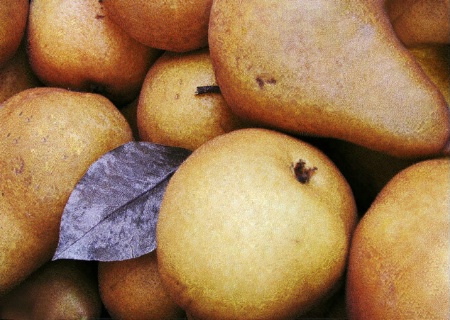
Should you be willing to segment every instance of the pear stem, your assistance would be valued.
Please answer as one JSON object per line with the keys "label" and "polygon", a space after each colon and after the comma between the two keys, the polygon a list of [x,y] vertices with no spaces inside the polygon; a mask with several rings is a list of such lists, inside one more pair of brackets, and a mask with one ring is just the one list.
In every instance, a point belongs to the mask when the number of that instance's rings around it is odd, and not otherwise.
{"label": "pear stem", "polygon": [[206,86],[198,86],[196,92],[197,95],[201,94],[214,93],[221,93],[220,88],[219,86],[213,85],[210,85]]}
{"label": "pear stem", "polygon": [[311,177],[315,172],[317,169],[317,167],[309,167],[311,168],[306,167],[305,161],[301,160],[301,159],[297,161],[293,167],[293,170],[295,175],[297,179],[300,183],[304,184],[308,183],[311,178]]}

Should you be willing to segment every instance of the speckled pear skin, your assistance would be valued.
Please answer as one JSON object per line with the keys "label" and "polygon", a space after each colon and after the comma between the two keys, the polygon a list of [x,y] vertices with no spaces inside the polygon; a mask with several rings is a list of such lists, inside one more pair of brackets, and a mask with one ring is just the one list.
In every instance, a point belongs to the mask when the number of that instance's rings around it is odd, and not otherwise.
{"label": "speckled pear skin", "polygon": [[57,246],[62,212],[72,190],[91,164],[105,153],[133,139],[131,129],[117,108],[106,98],[97,94],[75,92],[57,88],[41,87],[25,90],[8,99],[0,107],[0,209],[0,295],[14,287],[47,261],[51,260]]}
{"label": "speckled pear skin", "polygon": [[213,3],[210,22],[209,37],[210,51],[217,80],[223,95],[232,110],[238,115],[277,129],[293,133],[338,138],[399,157],[425,157],[449,152],[449,109],[443,95],[424,73],[413,57],[397,38],[384,9],[382,1],[323,1],[305,2],[217,0]]}

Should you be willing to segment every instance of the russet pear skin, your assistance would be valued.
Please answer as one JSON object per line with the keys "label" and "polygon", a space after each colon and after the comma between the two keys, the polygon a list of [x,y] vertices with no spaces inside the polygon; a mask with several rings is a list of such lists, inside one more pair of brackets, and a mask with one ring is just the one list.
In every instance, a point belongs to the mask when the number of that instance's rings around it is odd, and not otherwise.
{"label": "russet pear skin", "polygon": [[242,121],[232,113],[220,93],[196,94],[197,87],[209,86],[213,87],[217,86],[208,50],[201,49],[185,53],[165,52],[150,68],[142,86],[137,109],[137,124],[140,140],[194,150],[207,141],[214,137],[236,129],[250,125]]}
{"label": "russet pear skin", "polygon": [[410,48],[410,51],[419,63],[422,69],[433,82],[440,90],[448,104],[450,101],[450,45],[426,45]]}
{"label": "russet pear skin", "polygon": [[0,289],[0,295],[8,291],[26,278],[38,268],[51,259],[57,247],[61,217],[65,205],[71,192],[92,163],[105,153],[133,139],[131,129],[119,110],[106,98],[97,94],[75,92],[58,88],[38,87],[25,90],[6,100],[0,107]]}
{"label": "russet pear skin", "polygon": [[108,15],[111,19],[132,37],[138,41],[150,47],[173,52],[186,52],[196,50],[207,46],[207,39],[209,16],[212,0],[200,0],[188,1],[180,0],[158,1],[136,0],[132,1],[124,0],[109,0],[103,2]]}
{"label": "russet pear skin", "polygon": [[353,235],[347,271],[346,292],[348,319],[449,319],[450,315],[449,243],[450,223],[449,219],[450,205],[450,158],[442,157],[418,162],[402,170],[387,183],[360,221]]}
{"label": "russet pear skin", "polygon": [[161,281],[158,270],[156,251],[131,259],[120,261],[98,262],[98,286],[103,304],[111,317],[114,319],[133,319],[138,320],[143,319],[160,320],[183,319],[184,315],[184,311],[177,305],[173,301],[168,294]]}
{"label": "russet pear skin", "polygon": [[276,131],[256,128],[248,128],[231,131],[207,141],[194,151],[178,169],[169,182],[161,204],[157,229],[157,253],[159,274],[170,296],[194,319],[254,319],[260,320],[291,319],[310,310],[325,300],[340,286],[346,262],[347,245],[356,223],[356,209],[351,189],[335,165],[318,149],[300,140]]}
{"label": "russet pear skin", "polygon": [[106,97],[119,107],[126,105],[137,97],[147,70],[159,55],[160,51],[146,46],[133,39],[116,24],[110,20],[103,6],[103,2],[95,0],[87,1],[70,1],[37,0],[31,1],[27,29],[27,45],[29,58],[32,69],[41,81],[47,86],[67,88],[76,91],[100,93]]}
{"label": "russet pear skin", "polygon": [[448,144],[450,131],[448,106],[442,94],[422,70],[414,58],[398,39],[386,14],[383,1],[318,1],[310,2],[217,0],[212,4],[209,34],[210,52],[218,83],[225,99],[233,112],[242,117],[256,121],[263,125],[292,133],[343,139],[381,152],[400,157],[425,157],[449,152]]}

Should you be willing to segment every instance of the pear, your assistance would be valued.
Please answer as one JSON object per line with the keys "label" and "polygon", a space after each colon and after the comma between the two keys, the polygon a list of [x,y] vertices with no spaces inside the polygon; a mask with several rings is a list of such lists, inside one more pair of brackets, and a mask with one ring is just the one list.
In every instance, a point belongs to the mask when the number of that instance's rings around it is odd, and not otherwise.
{"label": "pear", "polygon": [[426,44],[450,44],[450,0],[386,0],[386,10],[388,14],[395,32],[400,40],[408,47]]}
{"label": "pear", "polygon": [[24,36],[27,22],[29,7],[29,0],[2,0],[0,3],[0,68],[3,67],[8,60],[13,57],[19,46]]}
{"label": "pear", "polygon": [[148,68],[159,55],[160,51],[146,46],[133,39],[118,26],[110,20],[103,7],[102,1],[94,0],[35,0],[31,1],[27,32],[27,38],[30,63],[34,72],[45,85],[68,88],[72,90],[99,93],[105,96],[119,107],[126,105],[136,98],[138,94]]}
{"label": "pear", "polygon": [[358,224],[352,238],[347,274],[346,293],[349,319],[450,319],[450,280],[449,275],[450,261],[449,257],[450,247],[449,237],[450,231],[450,159],[446,157],[421,161],[406,168],[393,177],[378,195],[374,202]]}
{"label": "pear", "polygon": [[[335,162],[347,179],[353,190],[360,214],[364,214],[372,203],[376,196],[391,178],[400,171],[420,160],[412,158],[406,159],[396,157],[376,151],[345,141],[333,139],[324,139],[325,143],[322,143],[321,147],[330,158]],[[417,60],[424,71],[436,85],[440,90],[446,99],[446,101],[450,101],[450,45],[423,45],[423,46],[411,48],[409,50]]]}
{"label": "pear", "polygon": [[97,285],[95,263],[85,261],[67,260],[59,260],[48,262],[33,273],[24,281],[7,294],[0,298],[0,319],[41,319],[54,320],[63,319],[67,320],[88,319],[97,319],[101,317],[102,305]]}
{"label": "pear", "polygon": [[335,165],[318,149],[303,141],[276,131],[257,128],[246,128],[225,133],[206,142],[196,149],[175,172],[168,184],[161,204],[157,229],[157,252],[158,268],[163,284],[174,301],[193,319],[255,319],[262,320],[289,319],[309,311],[331,297],[342,282],[351,235],[356,222],[356,208],[350,187]]}
{"label": "pear", "polygon": [[103,2],[109,17],[127,33],[136,40],[150,47],[176,52],[186,52],[202,48],[207,46],[207,40],[209,16],[212,0],[197,0],[193,1],[175,0],[155,0],[151,1],[143,0],[109,0]]}
{"label": "pear", "polygon": [[312,135],[341,139],[398,157],[420,157],[450,152],[449,142],[450,128],[449,110],[446,102],[439,90],[425,74],[417,62],[396,36],[385,10],[383,1],[318,1],[300,2],[268,0],[263,2],[259,1],[218,0],[213,2],[211,10],[209,37],[210,52],[217,80],[225,99],[230,107],[237,115],[286,132]]}
{"label": "pear", "polygon": [[66,203],[73,189],[92,163],[105,153],[123,144],[132,140],[132,132],[127,122],[120,112],[107,98],[98,94],[74,92],[59,88],[39,87],[25,90],[13,96],[0,105],[0,239],[0,294],[6,292],[22,281],[38,268],[51,259],[57,247],[61,217]]}
{"label": "pear", "polygon": [[158,270],[156,252],[154,251],[136,258],[121,261],[99,262],[98,267],[98,281],[101,299],[110,316],[114,319],[136,319],[161,320],[182,319],[184,315],[184,311],[177,305],[173,301],[168,294],[161,281]]}
{"label": "pear", "polygon": [[[218,89],[208,49],[202,49],[185,53],[165,52],[149,69],[141,89],[137,111],[137,124],[141,140],[194,150],[209,139],[222,134],[248,125],[232,113]],[[198,88],[206,88],[206,93],[198,93]]]}

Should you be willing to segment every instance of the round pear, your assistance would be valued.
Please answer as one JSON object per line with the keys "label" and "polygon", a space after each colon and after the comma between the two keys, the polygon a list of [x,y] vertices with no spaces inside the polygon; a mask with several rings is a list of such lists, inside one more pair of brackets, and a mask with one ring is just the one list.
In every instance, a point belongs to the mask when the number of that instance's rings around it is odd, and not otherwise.
{"label": "round pear", "polygon": [[118,106],[123,106],[136,98],[148,69],[159,54],[159,50],[148,47],[134,40],[117,25],[109,19],[108,15],[103,7],[103,2],[96,0],[32,0],[30,7],[28,30],[28,47],[31,66],[36,74],[45,85],[67,88],[72,90],[99,93],[105,96]]}
{"label": "round pear", "polygon": [[186,52],[202,48],[207,46],[207,40],[209,17],[212,0],[197,0],[193,1],[173,0],[168,1],[156,0],[151,1],[141,0],[127,1],[129,0],[108,0],[103,3],[111,19],[125,31],[135,39],[147,46],[164,50],[176,52]]}
{"label": "round pear", "polygon": [[450,1],[446,0],[428,0],[424,1],[408,0],[388,0],[385,7],[392,24],[392,26],[398,37],[406,46],[411,47],[430,44],[450,44]]}
{"label": "round pear", "polygon": [[103,262],[99,262],[98,269],[99,288],[102,300],[110,316],[114,319],[148,319],[157,320],[182,319],[184,315],[184,311],[176,304],[173,301],[162,284],[158,270],[156,252],[152,252],[136,258],[121,261]]}
{"label": "round pear", "polygon": [[313,146],[295,138],[275,131],[254,128],[235,130],[210,140],[195,150],[178,169],[170,180],[161,204],[157,229],[157,252],[159,272],[164,285],[175,302],[195,319],[286,319],[306,312],[328,298],[341,283],[346,264],[350,239],[356,220],[356,209],[351,189],[337,168],[323,153]]}
{"label": "round pear", "polygon": [[96,274],[92,262],[72,260],[59,260],[49,262],[34,272],[25,280],[12,290],[0,298],[0,319],[99,319],[101,315],[102,305],[98,290]]}
{"label": "round pear", "polygon": [[148,72],[140,93],[137,114],[137,123],[141,140],[194,150],[202,144],[214,137],[244,126],[244,122],[232,113],[220,92],[220,88],[217,85],[208,49],[202,49],[193,52],[183,53],[166,52],[153,64]]}

